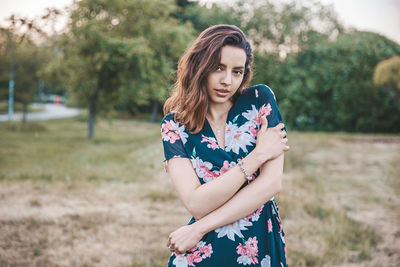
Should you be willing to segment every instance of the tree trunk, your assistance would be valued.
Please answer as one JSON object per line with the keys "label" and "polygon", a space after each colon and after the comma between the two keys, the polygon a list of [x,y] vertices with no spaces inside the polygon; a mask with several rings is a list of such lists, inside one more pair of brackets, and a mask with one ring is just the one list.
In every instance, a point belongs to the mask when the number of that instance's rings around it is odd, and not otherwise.
{"label": "tree trunk", "polygon": [[27,115],[27,105],[28,107],[27,103],[23,102],[22,105],[23,103],[23,111],[22,122],[23,126],[26,122],[27,118],[26,119]]}
{"label": "tree trunk", "polygon": [[91,97],[89,105],[88,123],[88,137],[89,139],[93,139],[95,130],[95,100]]}
{"label": "tree trunk", "polygon": [[96,110],[96,106],[98,98],[99,86],[99,82],[98,82],[95,89],[94,93],[92,95],[89,100],[89,105],[88,124],[88,137],[89,139],[93,139],[95,132]]}
{"label": "tree trunk", "polygon": [[158,111],[158,100],[154,99],[153,101],[152,112],[150,119],[151,124],[152,123],[156,122]]}

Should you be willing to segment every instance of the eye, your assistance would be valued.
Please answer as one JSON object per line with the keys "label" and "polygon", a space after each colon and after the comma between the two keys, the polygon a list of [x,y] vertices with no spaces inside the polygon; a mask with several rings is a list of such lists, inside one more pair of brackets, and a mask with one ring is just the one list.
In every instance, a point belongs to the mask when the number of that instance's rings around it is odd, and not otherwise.
{"label": "eye", "polygon": [[234,70],[234,74],[238,76],[242,75],[243,73],[243,71],[241,70]]}
{"label": "eye", "polygon": [[222,69],[221,65],[220,67],[219,65],[216,69],[216,71],[221,71]]}

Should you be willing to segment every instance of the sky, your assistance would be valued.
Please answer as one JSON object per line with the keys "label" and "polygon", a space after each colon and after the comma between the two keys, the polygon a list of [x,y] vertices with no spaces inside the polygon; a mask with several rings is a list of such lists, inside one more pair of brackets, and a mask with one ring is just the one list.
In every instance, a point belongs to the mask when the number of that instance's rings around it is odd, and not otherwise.
{"label": "sky", "polygon": [[[319,0],[325,4],[332,4],[337,12],[340,21],[347,27],[353,27],[357,29],[377,32],[395,41],[400,44],[400,0]],[[4,19],[12,14],[16,14],[32,18],[43,14],[46,7],[54,7],[61,8],[72,3],[72,0],[0,0],[0,24],[4,24]],[[216,2],[220,0],[209,0],[208,2]],[[201,2],[207,2],[206,0]]]}

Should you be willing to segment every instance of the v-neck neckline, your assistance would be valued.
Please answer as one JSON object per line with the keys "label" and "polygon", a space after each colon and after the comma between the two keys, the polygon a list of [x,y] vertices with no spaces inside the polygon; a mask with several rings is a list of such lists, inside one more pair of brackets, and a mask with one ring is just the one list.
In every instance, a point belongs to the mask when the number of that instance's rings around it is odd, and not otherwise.
{"label": "v-neck neckline", "polygon": [[[213,130],[211,125],[207,118],[205,120],[206,124],[207,122],[208,129],[210,132],[213,138],[215,138],[217,144],[219,148],[226,152],[226,125],[228,124],[231,113],[234,108],[239,101],[241,94],[232,105],[228,111],[228,113],[225,121],[224,130],[224,147],[221,147],[219,143],[216,135]],[[243,95],[243,92],[242,93]]]}

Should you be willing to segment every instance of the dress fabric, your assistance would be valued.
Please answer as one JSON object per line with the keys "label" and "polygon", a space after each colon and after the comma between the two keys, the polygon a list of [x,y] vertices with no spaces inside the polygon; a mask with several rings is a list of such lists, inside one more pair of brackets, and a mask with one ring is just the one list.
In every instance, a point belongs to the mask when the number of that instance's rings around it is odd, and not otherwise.
{"label": "dress fabric", "polygon": [[[189,158],[201,184],[211,181],[235,166],[238,160],[243,158],[255,148],[257,133],[261,125],[261,117],[267,115],[268,127],[276,126],[282,120],[273,91],[267,85],[257,85],[244,90],[229,111],[225,129],[225,148],[220,148],[210,125],[206,119],[203,129],[197,134],[190,134],[186,128],[174,120],[173,114],[169,113],[163,119],[161,125],[161,131],[164,149],[165,159],[164,163],[167,171],[167,160],[174,157]],[[226,225],[207,233],[195,247],[183,254],[172,253],[167,265],[172,267],[201,266],[213,267],[256,266],[268,267],[273,266],[287,266],[284,234],[281,221],[276,203],[273,198],[251,214],[231,224]],[[253,175],[253,179],[257,178],[259,170]],[[193,223],[196,219],[192,218],[189,223]]]}

